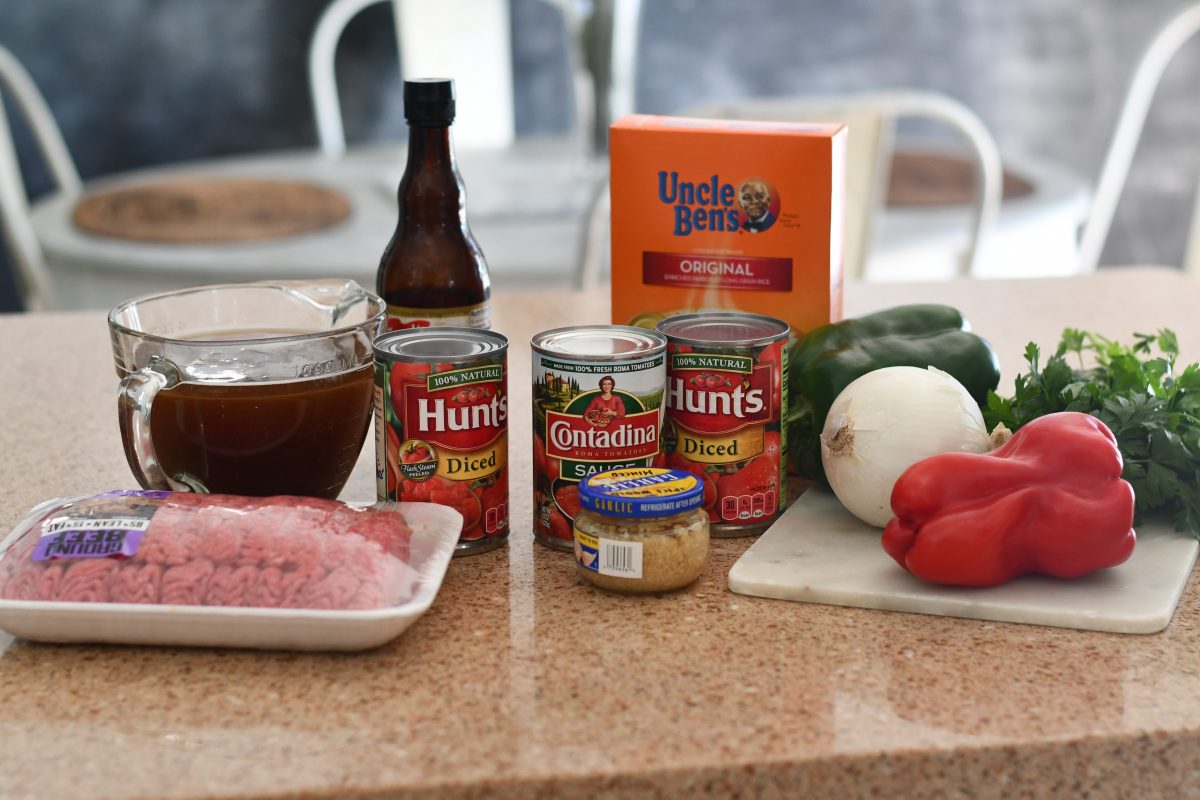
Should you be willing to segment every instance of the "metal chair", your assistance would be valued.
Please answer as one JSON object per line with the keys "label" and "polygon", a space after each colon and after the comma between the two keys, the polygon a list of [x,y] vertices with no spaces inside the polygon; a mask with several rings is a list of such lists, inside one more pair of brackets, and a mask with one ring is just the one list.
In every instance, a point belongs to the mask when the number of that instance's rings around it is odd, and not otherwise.
{"label": "metal chair", "polygon": [[[390,1],[393,5],[402,72],[407,75],[432,75],[454,77],[459,100],[455,131],[456,145],[463,149],[507,147],[515,138],[508,4],[497,0],[439,0],[438,4],[422,0],[334,0],[320,17],[309,47],[308,66],[311,96],[321,149],[328,156],[341,156],[346,146],[334,66],[338,42],[348,23],[367,6]],[[583,22],[572,0],[543,0],[561,15],[566,35],[567,64],[572,83],[571,112],[574,122],[570,136],[581,152],[589,149],[593,98],[592,82],[584,67],[582,54]]]}
{"label": "metal chair", "polygon": [[[1101,170],[1091,209],[1082,233],[1080,249],[1080,271],[1093,271],[1097,265],[1109,232],[1151,104],[1165,69],[1184,44],[1200,32],[1200,3],[1187,8],[1173,18],[1159,31],[1143,54],[1133,73]],[[1200,275],[1200,202],[1195,207],[1183,264],[1184,270],[1193,275]],[[1200,201],[1200,190],[1196,197]]]}
{"label": "metal chair", "polygon": [[[28,198],[2,100],[0,100],[0,224],[15,266],[26,310],[42,310],[55,307],[55,296],[53,283],[29,218]],[[9,51],[0,46],[0,82],[10,93],[26,121],[52,177],[61,191],[78,194],[80,187],[79,175],[54,118],[30,75]]]}

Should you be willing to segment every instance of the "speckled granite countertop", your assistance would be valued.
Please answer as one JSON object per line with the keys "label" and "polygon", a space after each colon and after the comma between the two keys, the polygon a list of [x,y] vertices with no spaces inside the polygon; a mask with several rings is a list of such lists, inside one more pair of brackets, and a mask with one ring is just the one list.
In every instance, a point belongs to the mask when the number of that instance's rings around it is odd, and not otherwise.
{"label": "speckled granite countertop", "polygon": [[[534,545],[529,534],[527,415],[512,415],[514,532],[508,548],[452,562],[444,588],[429,613],[394,643],[363,655],[332,655],[37,645],[0,637],[0,798],[414,797],[1039,797],[1200,796],[1200,598],[1191,584],[1170,626],[1161,634],[1137,637],[760,600],[728,593],[724,577],[749,540],[717,542],[704,577],[688,591],[648,598],[605,595],[576,579],[567,556]],[[6,530],[32,504],[51,496],[134,486],[120,450],[114,407],[115,381],[102,314],[1,316],[0,524]],[[943,301],[959,305],[999,349],[1008,387],[1029,338],[1051,348],[1064,324],[1120,335],[1161,326],[1175,327],[1188,360],[1200,358],[1200,286],[1167,270],[1114,270],[1074,280],[848,287],[847,314],[902,302]],[[496,327],[511,336],[514,407],[528,402],[528,339],[533,330],[606,317],[605,299],[568,295],[499,296]],[[370,440],[345,499],[372,498]]]}

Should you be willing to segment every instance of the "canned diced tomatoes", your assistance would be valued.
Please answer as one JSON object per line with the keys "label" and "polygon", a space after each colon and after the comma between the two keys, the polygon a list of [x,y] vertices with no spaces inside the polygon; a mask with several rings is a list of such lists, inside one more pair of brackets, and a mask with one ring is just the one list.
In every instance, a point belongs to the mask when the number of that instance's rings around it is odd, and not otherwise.
{"label": "canned diced tomatoes", "polygon": [[383,500],[431,502],[453,507],[464,516],[457,554],[477,553],[500,545],[508,536],[507,339],[498,333],[468,328],[437,327],[403,330],[383,335],[375,340],[376,380],[375,401],[377,498]]}
{"label": "canned diced tomatoes", "polygon": [[667,468],[686,470],[703,478],[706,488],[705,505],[710,517],[712,536],[725,537],[753,535],[765,531],[786,503],[786,437],[782,433],[786,399],[786,349],[790,329],[786,322],[765,316],[735,312],[714,312],[680,315],[660,322],[656,328],[668,338],[667,419],[663,437]]}

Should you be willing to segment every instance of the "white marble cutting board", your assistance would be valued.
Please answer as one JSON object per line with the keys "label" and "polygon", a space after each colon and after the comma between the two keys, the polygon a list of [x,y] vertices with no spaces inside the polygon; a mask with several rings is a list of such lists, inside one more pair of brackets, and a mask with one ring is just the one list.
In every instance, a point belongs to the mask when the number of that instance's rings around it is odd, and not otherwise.
{"label": "white marble cutting board", "polygon": [[730,589],[737,593],[777,599],[1123,633],[1156,633],[1168,625],[1197,556],[1198,542],[1188,534],[1175,533],[1167,522],[1155,522],[1140,528],[1134,553],[1125,564],[1071,581],[1035,576],[1025,576],[1002,586],[980,589],[939,586],[921,581],[903,570],[880,546],[881,530],[869,527],[847,512],[830,492],[812,489],[804,494],[735,564],[729,574]]}

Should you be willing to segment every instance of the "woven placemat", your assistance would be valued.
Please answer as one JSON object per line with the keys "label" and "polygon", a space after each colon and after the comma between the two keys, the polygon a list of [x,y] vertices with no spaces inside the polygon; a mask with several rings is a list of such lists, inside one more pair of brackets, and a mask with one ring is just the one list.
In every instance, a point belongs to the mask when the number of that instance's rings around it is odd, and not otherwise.
{"label": "woven placemat", "polygon": [[[975,180],[973,162],[968,158],[941,154],[898,151],[893,156],[886,204],[895,207],[931,207],[969,204],[973,201]],[[1003,185],[1003,199],[1007,200],[1025,196],[1033,192],[1033,184],[1005,170]]]}
{"label": "woven placemat", "polygon": [[76,205],[73,215],[75,224],[89,233],[106,237],[149,242],[188,244],[257,241],[294,235],[326,228],[343,221],[350,213],[349,201],[338,192],[305,182],[259,179],[197,178],[171,180],[106,191],[86,197]]}

